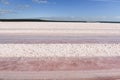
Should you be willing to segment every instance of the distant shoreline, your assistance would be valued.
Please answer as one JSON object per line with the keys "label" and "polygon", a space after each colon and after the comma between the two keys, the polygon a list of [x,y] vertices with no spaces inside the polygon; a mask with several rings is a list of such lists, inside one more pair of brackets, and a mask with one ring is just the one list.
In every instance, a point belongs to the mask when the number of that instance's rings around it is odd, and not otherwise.
{"label": "distant shoreline", "polygon": [[70,21],[68,20],[69,21],[65,20],[61,21],[63,20],[49,20],[35,19],[0,19],[0,22],[72,22],[85,23],[120,23],[120,21]]}

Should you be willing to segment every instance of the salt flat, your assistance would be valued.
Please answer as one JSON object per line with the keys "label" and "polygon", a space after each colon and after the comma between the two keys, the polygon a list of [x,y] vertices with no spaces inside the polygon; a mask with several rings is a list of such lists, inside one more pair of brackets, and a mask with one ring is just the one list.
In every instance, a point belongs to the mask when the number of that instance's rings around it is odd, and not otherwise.
{"label": "salt flat", "polygon": [[75,43],[98,42],[107,42],[105,43],[111,42],[115,43],[120,41],[120,24],[108,23],[76,23],[66,22],[68,23],[62,22],[0,22],[0,42],[3,43],[37,43],[55,43],[59,42],[68,43]]}
{"label": "salt flat", "polygon": [[[82,79],[83,80],[100,80],[100,79],[104,80],[108,79],[109,80],[119,80],[120,78],[120,24],[114,23],[116,24],[110,23],[74,23],[54,22],[0,22],[0,79],[11,80],[15,79],[13,80],[35,79],[33,80],[42,79],[58,79],[68,80],[72,78],[74,80],[78,80]],[[65,76],[68,75],[70,76]]]}
{"label": "salt flat", "polygon": [[54,22],[0,22],[0,57],[73,57],[77,56],[78,57],[82,57],[109,56],[120,56],[120,24],[106,23],[74,23]]}

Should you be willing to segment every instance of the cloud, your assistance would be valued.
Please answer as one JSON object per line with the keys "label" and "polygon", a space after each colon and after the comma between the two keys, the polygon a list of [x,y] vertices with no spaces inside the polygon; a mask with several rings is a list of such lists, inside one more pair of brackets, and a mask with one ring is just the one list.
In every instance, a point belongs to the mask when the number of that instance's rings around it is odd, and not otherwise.
{"label": "cloud", "polygon": [[120,0],[90,0],[92,1],[96,1],[107,2],[120,2]]}
{"label": "cloud", "polygon": [[11,4],[9,3],[8,0],[0,0],[0,3],[7,5]]}
{"label": "cloud", "polygon": [[0,15],[8,14],[15,13],[11,10],[0,9]]}
{"label": "cloud", "polygon": [[44,2],[44,4],[48,3],[48,0],[31,0],[34,2],[43,4]]}
{"label": "cloud", "polygon": [[120,19],[120,16],[116,16],[113,18]]}
{"label": "cloud", "polygon": [[17,9],[21,9],[22,10],[30,8],[31,6],[27,4],[23,5],[19,5],[15,8]]}

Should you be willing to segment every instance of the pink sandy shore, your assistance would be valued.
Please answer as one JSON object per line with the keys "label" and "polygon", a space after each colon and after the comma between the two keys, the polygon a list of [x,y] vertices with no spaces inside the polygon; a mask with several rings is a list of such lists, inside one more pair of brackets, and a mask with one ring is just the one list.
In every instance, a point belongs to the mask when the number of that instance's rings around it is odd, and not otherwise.
{"label": "pink sandy shore", "polygon": [[56,58],[50,57],[52,58],[47,58],[43,57],[45,58],[0,58],[0,79],[3,80],[119,80],[120,78],[120,57],[103,57],[85,58],[65,58],[61,58],[63,57]]}
{"label": "pink sandy shore", "polygon": [[42,72],[44,71],[38,72],[0,72],[1,76],[0,77],[1,80],[119,80],[120,78],[120,72],[119,72],[120,70],[103,70],[99,71],[100,70],[96,71],[81,71],[83,72],[79,71],[50,71],[52,72],[48,71],[46,71]]}
{"label": "pink sandy shore", "polygon": [[52,57],[50,58],[44,57],[40,58],[0,58],[0,71],[38,71],[36,72],[43,71],[84,71],[101,70],[107,70],[118,69],[119,71],[120,67],[120,57],[96,57],[86,58],[80,57],[82,58],[72,57],[67,57],[69,58],[63,57],[57,57],[59,58]]}

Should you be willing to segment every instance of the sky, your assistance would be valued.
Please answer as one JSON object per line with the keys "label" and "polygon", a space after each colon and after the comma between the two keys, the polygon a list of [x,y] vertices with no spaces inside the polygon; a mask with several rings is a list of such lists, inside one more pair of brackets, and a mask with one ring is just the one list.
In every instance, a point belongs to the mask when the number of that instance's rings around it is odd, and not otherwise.
{"label": "sky", "polygon": [[38,18],[59,19],[63,19],[80,20],[105,20],[120,21],[120,0],[0,0],[0,19],[8,19],[25,18]]}

